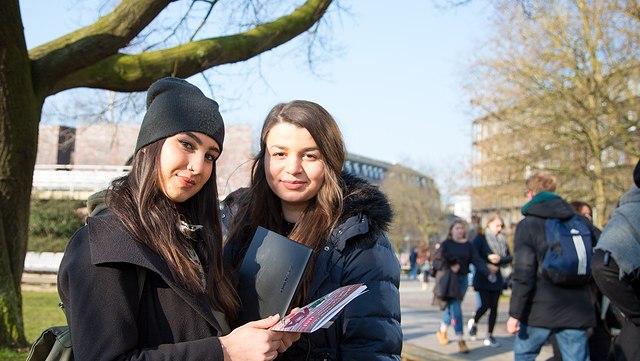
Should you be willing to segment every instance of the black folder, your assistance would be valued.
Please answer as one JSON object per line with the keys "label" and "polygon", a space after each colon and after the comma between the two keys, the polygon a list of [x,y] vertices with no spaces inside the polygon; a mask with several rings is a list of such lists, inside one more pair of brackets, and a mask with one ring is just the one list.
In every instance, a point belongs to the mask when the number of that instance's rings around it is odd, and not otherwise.
{"label": "black folder", "polygon": [[279,313],[281,317],[284,317],[290,305],[306,267],[312,253],[311,249],[286,237],[262,227],[258,227],[240,267],[238,293],[242,302],[238,320],[240,325],[250,321],[255,321]]}

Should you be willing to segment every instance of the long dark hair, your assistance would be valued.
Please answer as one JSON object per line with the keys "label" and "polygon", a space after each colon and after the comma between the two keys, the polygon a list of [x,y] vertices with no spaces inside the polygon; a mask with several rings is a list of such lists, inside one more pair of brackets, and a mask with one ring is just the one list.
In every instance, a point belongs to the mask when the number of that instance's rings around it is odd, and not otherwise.
{"label": "long dark hair", "polygon": [[278,104],[269,113],[264,122],[260,139],[260,150],[254,159],[249,190],[242,199],[238,199],[236,216],[232,218],[227,239],[241,244],[240,249],[241,256],[236,258],[241,261],[256,228],[261,226],[281,233],[285,233],[285,222],[282,215],[281,201],[268,185],[265,172],[266,139],[271,129],[279,123],[288,123],[307,130],[318,145],[325,167],[324,183],[315,198],[310,202],[288,237],[313,249],[314,253],[294,300],[295,306],[304,304],[313,275],[313,270],[318,252],[328,239],[342,212],[343,204],[343,188],[340,175],[346,156],[346,151],[342,135],[333,117],[322,106],[308,101],[296,100],[291,102]]}
{"label": "long dark hair", "polygon": [[[192,293],[205,293],[212,307],[223,312],[230,317],[235,317],[238,311],[239,305],[235,291],[229,280],[225,277],[222,256],[222,234],[218,204],[215,163],[210,178],[199,192],[185,202],[176,203],[167,198],[159,187],[158,176],[160,153],[165,139],[161,139],[139,150],[134,157],[130,173],[113,181],[107,196],[107,205],[136,239],[156,253],[166,262],[175,280]],[[203,290],[198,266],[189,255],[186,246],[191,241],[205,271],[207,287]],[[189,236],[180,231],[178,226],[179,220],[204,226],[193,235]]]}

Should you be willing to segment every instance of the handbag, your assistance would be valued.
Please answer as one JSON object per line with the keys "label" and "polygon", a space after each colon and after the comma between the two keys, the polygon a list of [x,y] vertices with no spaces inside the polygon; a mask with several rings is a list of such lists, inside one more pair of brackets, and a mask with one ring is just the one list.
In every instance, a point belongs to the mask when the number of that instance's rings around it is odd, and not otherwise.
{"label": "handbag", "polygon": [[[33,344],[25,361],[74,361],[70,332],[68,326],[55,326],[45,329]],[[138,302],[141,299],[145,280],[145,269],[141,267],[137,267],[138,285]]]}
{"label": "handbag", "polygon": [[437,305],[441,310],[445,309],[447,304],[452,300],[461,299],[461,289],[458,280],[457,273],[453,273],[448,267],[437,272],[434,290],[434,299],[432,303],[433,305]]}
{"label": "handbag", "polygon": [[26,360],[29,361],[74,361],[70,334],[68,326],[55,326],[45,329],[34,343],[31,348]]}

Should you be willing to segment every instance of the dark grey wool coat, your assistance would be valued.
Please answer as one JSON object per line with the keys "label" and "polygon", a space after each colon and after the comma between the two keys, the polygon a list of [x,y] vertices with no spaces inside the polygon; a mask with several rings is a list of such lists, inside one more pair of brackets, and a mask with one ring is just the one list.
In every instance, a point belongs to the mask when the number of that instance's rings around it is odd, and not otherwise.
{"label": "dark grey wool coat", "polygon": [[[317,360],[365,361],[386,360],[400,360],[402,345],[402,332],[400,323],[399,281],[400,271],[399,262],[385,233],[392,219],[391,207],[383,193],[377,187],[358,178],[343,173],[344,189],[344,211],[339,224],[318,255],[314,270],[314,277],[306,302],[310,302],[344,285],[365,283],[369,290],[348,304],[335,322],[329,328],[321,329],[311,334],[303,334],[278,360],[306,361]],[[232,217],[233,201],[242,195],[245,190],[240,190],[228,197],[223,216]],[[225,255],[232,264],[238,263],[235,252],[236,245],[232,239],[226,244]]]}
{"label": "dark grey wool coat", "polygon": [[[157,254],[132,238],[119,221],[110,211],[106,210],[88,220],[88,224],[77,231],[72,237],[65,251],[58,276],[58,289],[70,328],[75,360],[224,360],[218,336],[220,327],[214,317],[204,294],[194,295],[185,290],[174,281],[166,265]],[[137,267],[143,267],[145,271],[143,292],[139,297]]]}

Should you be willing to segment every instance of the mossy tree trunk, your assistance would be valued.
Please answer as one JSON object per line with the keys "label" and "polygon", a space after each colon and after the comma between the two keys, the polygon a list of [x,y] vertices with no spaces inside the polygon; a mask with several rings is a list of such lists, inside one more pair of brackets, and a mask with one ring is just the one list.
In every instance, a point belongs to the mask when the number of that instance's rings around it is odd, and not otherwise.
{"label": "mossy tree trunk", "polygon": [[27,51],[17,1],[7,3],[0,15],[0,80],[0,273],[0,309],[2,313],[2,324],[0,324],[0,345],[21,346],[26,344],[22,321],[22,309],[20,285],[26,251],[31,187],[36,156],[39,116],[43,101],[34,94],[31,79],[30,62]]}

